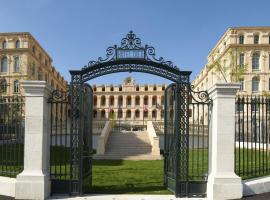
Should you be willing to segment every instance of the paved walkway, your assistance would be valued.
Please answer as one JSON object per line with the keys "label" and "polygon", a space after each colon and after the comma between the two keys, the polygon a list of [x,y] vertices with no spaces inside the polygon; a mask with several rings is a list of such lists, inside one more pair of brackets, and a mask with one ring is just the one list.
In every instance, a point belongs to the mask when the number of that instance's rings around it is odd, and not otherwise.
{"label": "paved walkway", "polygon": [[185,200],[205,200],[205,198],[175,198],[175,196],[173,195],[128,195],[122,194],[124,195],[96,195],[80,197],[71,198],[67,197],[67,198],[60,197],[56,198],[58,197],[51,198],[51,200],[57,200],[61,199],[70,200],[180,200],[178,199]]}

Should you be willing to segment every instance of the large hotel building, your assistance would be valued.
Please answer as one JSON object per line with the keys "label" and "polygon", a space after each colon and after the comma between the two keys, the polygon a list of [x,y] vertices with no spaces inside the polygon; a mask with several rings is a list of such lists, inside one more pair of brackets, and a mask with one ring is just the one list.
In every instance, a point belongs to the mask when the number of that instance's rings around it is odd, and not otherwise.
{"label": "large hotel building", "polygon": [[20,85],[20,80],[41,80],[46,81],[49,86],[53,89],[66,90],[67,84],[65,80],[55,68],[52,64],[52,59],[31,34],[26,32],[19,33],[0,33],[0,96],[8,96],[19,95],[23,94]]}
{"label": "large hotel building", "polygon": [[207,58],[207,63],[201,71],[196,77],[193,84],[197,90],[207,90],[214,84],[218,82],[237,82],[242,85],[238,94],[253,95],[261,95],[268,94],[270,87],[270,27],[234,27],[228,29],[223,35],[214,48],[210,52]]}

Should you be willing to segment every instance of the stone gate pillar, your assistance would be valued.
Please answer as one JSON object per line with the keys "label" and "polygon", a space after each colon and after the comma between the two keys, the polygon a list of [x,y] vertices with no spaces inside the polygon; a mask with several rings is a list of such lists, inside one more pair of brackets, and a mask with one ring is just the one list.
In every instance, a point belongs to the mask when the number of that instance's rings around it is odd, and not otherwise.
{"label": "stone gate pillar", "polygon": [[46,85],[46,81],[22,81],[21,84],[25,94],[25,132],[24,155],[24,168],[23,172],[17,175],[17,181],[15,187],[15,199],[45,199],[49,196],[50,192],[49,156],[50,148],[49,135],[49,110],[47,101],[48,101],[49,90]]}
{"label": "stone gate pillar", "polygon": [[209,174],[207,188],[207,197],[210,199],[220,200],[221,199],[238,199],[242,197],[242,187],[241,178],[236,175],[234,171],[234,161],[235,131],[235,99],[237,90],[240,88],[238,84],[234,84],[218,83],[213,86],[209,91],[209,95],[213,102],[213,106],[211,114],[210,112],[211,122],[209,128],[210,128],[209,143]]}

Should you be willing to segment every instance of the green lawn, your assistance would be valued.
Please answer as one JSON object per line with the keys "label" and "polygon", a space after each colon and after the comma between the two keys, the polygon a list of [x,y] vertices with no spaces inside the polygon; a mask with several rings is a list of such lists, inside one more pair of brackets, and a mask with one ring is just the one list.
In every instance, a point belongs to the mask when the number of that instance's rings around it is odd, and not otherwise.
{"label": "green lawn", "polygon": [[163,160],[147,161],[131,161],[123,160],[125,161],[109,160],[95,160],[93,167],[93,190],[91,191],[88,186],[90,180],[86,180],[84,183],[86,193],[109,193],[113,194],[130,193],[153,194],[170,194],[170,192],[164,188],[163,183]]}
{"label": "green lawn", "polygon": [[[154,194],[166,194],[171,193],[163,187],[163,160],[145,161],[136,161],[98,160],[93,161],[93,187],[90,191],[90,179],[84,181],[84,189],[86,193],[131,193]],[[270,174],[266,169],[270,169],[270,160],[269,155],[267,155],[265,151],[253,151],[245,149],[236,150],[236,173],[240,175],[244,179],[256,177]],[[189,180],[203,180],[203,175],[207,174],[207,164],[208,156],[206,150],[189,150]],[[61,179],[69,179],[70,166],[69,165],[70,153],[69,149],[59,148],[53,148],[53,154],[51,155],[52,167],[52,171],[57,173],[66,171],[67,175],[66,177],[62,176]],[[21,166],[16,166],[17,163],[9,159],[12,158],[21,158],[22,155],[17,156],[5,156],[0,154],[1,156],[0,170],[5,171],[9,171],[10,167],[6,167],[6,163],[13,163],[12,171],[21,171]],[[15,174],[6,174],[2,173],[1,175],[15,177]],[[254,169],[259,169],[262,171],[254,173]],[[9,155],[13,155],[13,151],[7,151]],[[67,165],[60,167],[60,163]],[[239,162],[239,155],[241,159]]]}

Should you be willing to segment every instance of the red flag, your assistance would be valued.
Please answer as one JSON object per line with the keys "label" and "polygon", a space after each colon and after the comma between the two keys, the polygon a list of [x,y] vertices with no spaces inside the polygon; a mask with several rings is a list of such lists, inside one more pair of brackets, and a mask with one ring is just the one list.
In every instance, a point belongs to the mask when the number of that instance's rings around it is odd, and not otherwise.
{"label": "red flag", "polygon": [[145,104],[144,106],[144,112],[147,112],[148,110],[147,106]]}

